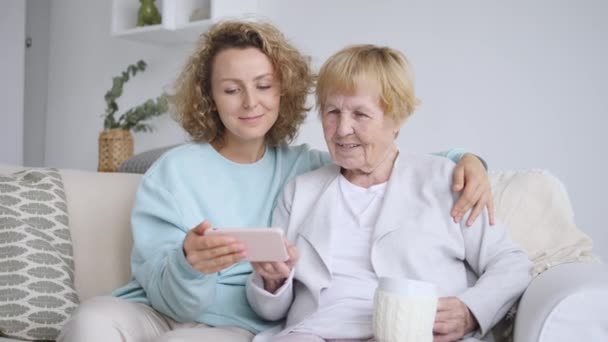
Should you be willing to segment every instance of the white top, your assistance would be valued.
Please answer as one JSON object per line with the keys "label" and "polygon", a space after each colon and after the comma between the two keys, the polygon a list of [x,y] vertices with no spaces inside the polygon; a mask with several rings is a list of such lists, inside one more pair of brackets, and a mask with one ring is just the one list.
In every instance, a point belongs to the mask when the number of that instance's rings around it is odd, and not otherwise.
{"label": "white top", "polygon": [[378,184],[366,189],[350,183],[346,178],[340,175],[338,191],[340,200],[335,211],[337,231],[331,242],[332,257],[331,262],[332,275],[333,279],[330,287],[321,292],[319,310],[295,328],[294,332],[313,334],[327,339],[338,338],[355,338],[372,335],[373,296],[378,283],[378,279],[372,267],[370,257],[373,228],[379,213],[386,187],[386,183]]}

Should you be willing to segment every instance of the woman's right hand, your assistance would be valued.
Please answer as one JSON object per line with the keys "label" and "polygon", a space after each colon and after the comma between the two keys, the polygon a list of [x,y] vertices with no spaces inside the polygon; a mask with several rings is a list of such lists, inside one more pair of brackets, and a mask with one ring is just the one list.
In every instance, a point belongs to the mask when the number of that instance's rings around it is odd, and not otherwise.
{"label": "woman's right hand", "polygon": [[292,270],[295,266],[299,258],[297,248],[285,240],[285,245],[288,251],[289,259],[284,262],[252,262],[251,264],[253,268],[262,278],[264,282],[264,287],[266,291],[273,293],[282,286],[285,281],[289,276]]}
{"label": "woman's right hand", "polygon": [[195,269],[205,274],[211,274],[227,268],[244,259],[245,255],[244,250],[244,245],[232,237],[219,235],[211,236],[205,236],[205,232],[211,228],[211,224],[206,220],[188,232],[184,240],[183,247],[184,254],[189,264]]}

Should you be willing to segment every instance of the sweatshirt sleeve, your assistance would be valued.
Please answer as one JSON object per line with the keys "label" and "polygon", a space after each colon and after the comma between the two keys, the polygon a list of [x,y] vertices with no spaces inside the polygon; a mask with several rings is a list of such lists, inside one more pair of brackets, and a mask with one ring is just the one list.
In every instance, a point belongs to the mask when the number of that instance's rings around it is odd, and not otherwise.
{"label": "sweatshirt sleeve", "polygon": [[531,265],[526,252],[509,237],[503,224],[498,222],[495,226],[490,226],[488,215],[484,212],[483,217],[478,218],[473,227],[466,227],[464,222],[461,227],[465,249],[465,258],[467,263],[479,277],[474,285],[456,297],[466,304],[479,323],[478,337],[484,336],[507,312],[515,303],[529,284],[531,280]]}
{"label": "sweatshirt sleeve", "polygon": [[[445,151],[435,152],[431,154],[447,158],[451,160],[455,163],[458,163],[462,158],[465,154],[470,153],[466,149],[460,148],[455,148]],[[485,160],[479,156],[475,155],[482,163],[484,166],[486,170],[488,170],[488,166]]]}
{"label": "sweatshirt sleeve", "polygon": [[180,209],[177,205],[174,197],[168,190],[144,176],[136,195],[131,220],[134,243],[131,261],[132,272],[135,278],[142,286],[153,308],[178,321],[192,321],[211,304],[215,294],[216,274],[206,275],[196,270],[187,262],[183,250],[183,242],[189,229],[194,228],[184,226]]}
{"label": "sweatshirt sleeve", "polygon": [[293,282],[294,272],[293,269],[286,281],[275,293],[271,293],[265,290],[262,277],[254,271],[249,276],[246,286],[246,293],[248,301],[255,312],[261,317],[267,320],[273,321],[277,321],[285,318],[293,300]]}

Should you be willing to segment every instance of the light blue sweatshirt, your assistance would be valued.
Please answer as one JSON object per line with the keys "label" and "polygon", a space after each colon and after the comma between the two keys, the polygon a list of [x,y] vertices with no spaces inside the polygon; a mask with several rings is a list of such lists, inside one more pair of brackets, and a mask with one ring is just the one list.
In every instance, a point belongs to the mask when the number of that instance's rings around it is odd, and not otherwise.
{"label": "light blue sweatshirt", "polygon": [[[265,227],[270,225],[272,212],[284,185],[297,175],[316,169],[330,162],[329,153],[312,150],[306,145],[277,147],[268,147],[262,159],[252,164],[238,164],[224,158],[208,144],[191,143],[176,148],[164,154],[143,176],[136,195],[131,220],[134,243],[131,262],[132,278],[128,284],[112,293],[118,297],[147,304],[177,321],[186,322],[197,321],[213,326],[238,326],[255,333],[277,324],[259,318],[248,305],[245,292],[245,283],[252,270],[249,262],[241,262],[220,272],[206,275],[195,270],[185,259],[182,247],[187,232],[203,221],[208,220],[216,227]],[[459,161],[465,151],[461,149],[455,149],[437,154]]]}

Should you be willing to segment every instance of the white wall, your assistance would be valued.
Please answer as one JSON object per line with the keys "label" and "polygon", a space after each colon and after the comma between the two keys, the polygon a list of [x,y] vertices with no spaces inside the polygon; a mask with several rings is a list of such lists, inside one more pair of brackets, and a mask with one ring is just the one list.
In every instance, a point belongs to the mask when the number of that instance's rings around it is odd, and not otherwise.
{"label": "white wall", "polygon": [[[504,2],[479,0],[430,2],[400,1],[319,1],[294,2],[262,0],[262,11],[319,64],[339,48],[347,44],[366,42],[389,45],[400,49],[408,56],[416,71],[418,96],[423,103],[401,132],[398,142],[402,149],[423,152],[462,146],[483,156],[492,169],[547,168],[567,185],[576,213],[576,223],[591,236],[604,259],[608,259],[608,231],[603,215],[608,209],[604,196],[608,193],[606,174],[608,159],[601,154],[608,146],[608,104],[608,2],[600,0],[568,1],[512,1]],[[311,143],[320,148],[325,148],[317,116],[311,115],[301,131],[298,141]]]}
{"label": "white wall", "polygon": [[[566,184],[574,206],[579,226],[593,237],[602,256],[608,259],[608,228],[603,225],[603,213],[608,212],[603,196],[608,190],[604,175],[608,162],[599,152],[608,145],[608,137],[603,133],[608,125],[608,110],[604,100],[608,92],[608,3],[602,0],[582,0],[575,3],[567,0],[515,1],[503,2],[479,0],[429,2],[413,1],[313,0],[303,1],[260,0],[260,14],[274,21],[295,44],[311,55],[316,66],[344,44],[367,42],[390,45],[404,51],[412,63],[417,75],[418,94],[423,104],[401,132],[399,143],[403,150],[433,151],[462,146],[483,156],[493,169],[547,168]],[[138,58],[146,58],[150,70],[127,84],[123,103],[127,104],[139,98],[153,96],[176,75],[188,52],[188,48],[170,48],[114,39],[109,36],[110,2],[97,1],[55,0],[51,15],[51,38],[46,161],[52,166],[95,169],[97,157],[97,136],[102,126],[100,115],[104,108],[103,97],[113,75]],[[184,141],[182,133],[167,117],[158,121],[158,133],[136,135],[136,151]],[[297,140],[325,148],[316,115],[311,115]]]}
{"label": "white wall", "polygon": [[[125,84],[124,91],[118,103],[121,110],[127,109],[149,98],[160,95],[164,86],[170,84],[184,62],[188,49],[152,45],[113,38],[110,35],[110,23],[111,1],[77,0],[53,0],[51,11],[50,36],[48,105],[46,139],[46,164],[50,166],[89,169],[97,169],[98,137],[103,128],[103,120],[101,116],[105,110],[104,94],[111,88],[113,77],[117,76],[130,65],[143,58],[148,64],[148,69]],[[135,152],[184,140],[178,126],[166,116],[157,120],[157,132],[153,134],[135,134]]]}
{"label": "white wall", "polygon": [[1,106],[0,117],[0,163],[23,165],[23,120],[24,80],[25,18],[25,2],[18,0],[7,0],[2,2],[0,13],[0,64],[0,102]]}

